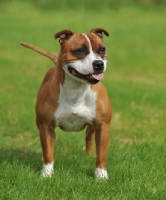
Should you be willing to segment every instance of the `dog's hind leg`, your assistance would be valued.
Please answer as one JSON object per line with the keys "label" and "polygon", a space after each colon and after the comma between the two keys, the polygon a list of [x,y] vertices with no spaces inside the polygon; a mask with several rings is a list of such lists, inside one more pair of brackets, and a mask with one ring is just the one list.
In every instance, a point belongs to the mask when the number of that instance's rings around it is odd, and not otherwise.
{"label": "dog's hind leg", "polygon": [[93,153],[94,149],[93,145],[94,141],[94,137],[95,133],[94,129],[92,125],[88,125],[86,131],[86,151],[88,155],[92,153]]}
{"label": "dog's hind leg", "polygon": [[42,177],[51,177],[52,173],[53,175],[54,167],[54,161],[53,157],[54,153],[55,134],[54,129],[53,127],[49,127],[46,125],[41,125],[39,126],[40,136],[41,143],[43,155],[43,159],[44,165],[43,163]]}

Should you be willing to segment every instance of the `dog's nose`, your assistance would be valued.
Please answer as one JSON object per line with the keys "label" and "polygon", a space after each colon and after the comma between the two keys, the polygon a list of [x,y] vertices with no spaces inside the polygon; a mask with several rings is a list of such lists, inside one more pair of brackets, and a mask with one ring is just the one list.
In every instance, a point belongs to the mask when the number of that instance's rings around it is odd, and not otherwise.
{"label": "dog's nose", "polygon": [[94,62],[93,60],[92,66],[93,64],[93,68],[95,72],[99,72],[103,71],[104,67],[104,62],[101,60],[95,60]]}

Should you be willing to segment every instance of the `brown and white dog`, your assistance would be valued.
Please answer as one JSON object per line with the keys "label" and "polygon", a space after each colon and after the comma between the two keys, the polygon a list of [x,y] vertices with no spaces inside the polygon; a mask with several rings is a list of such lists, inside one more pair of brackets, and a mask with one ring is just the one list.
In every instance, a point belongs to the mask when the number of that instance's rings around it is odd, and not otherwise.
{"label": "brown and white dog", "polygon": [[95,176],[100,179],[107,179],[108,177],[106,169],[106,158],[109,145],[111,112],[111,107],[108,95],[105,88],[102,83],[98,82],[101,80],[106,69],[107,58],[106,49],[103,40],[103,32],[106,36],[110,36],[105,29],[97,28],[86,34],[81,34],[75,33],[69,30],[63,30],[55,34],[55,38],[58,38],[61,46],[61,50],[57,59],[57,66],[53,67],[47,72],[39,90],[36,107],[36,122],[39,130],[42,149],[44,166],[42,172],[42,177],[50,177],[53,173],[54,161],[53,157],[54,151],[55,134],[54,129],[58,126],[63,130],[68,132],[73,131],[80,131],[86,128],[86,150],[89,155],[93,149],[93,140],[95,134],[96,146],[96,155],[97,153]]}

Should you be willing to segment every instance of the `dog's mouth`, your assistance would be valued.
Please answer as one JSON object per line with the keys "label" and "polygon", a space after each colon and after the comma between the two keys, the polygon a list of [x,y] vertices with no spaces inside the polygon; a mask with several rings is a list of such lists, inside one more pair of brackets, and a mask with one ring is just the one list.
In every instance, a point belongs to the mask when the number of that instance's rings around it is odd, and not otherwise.
{"label": "dog's mouth", "polygon": [[69,65],[68,70],[70,73],[71,74],[74,76],[79,78],[85,81],[86,82],[90,83],[91,84],[95,84],[99,82],[103,77],[103,72],[90,74],[86,75],[80,73],[76,70],[70,66]]}

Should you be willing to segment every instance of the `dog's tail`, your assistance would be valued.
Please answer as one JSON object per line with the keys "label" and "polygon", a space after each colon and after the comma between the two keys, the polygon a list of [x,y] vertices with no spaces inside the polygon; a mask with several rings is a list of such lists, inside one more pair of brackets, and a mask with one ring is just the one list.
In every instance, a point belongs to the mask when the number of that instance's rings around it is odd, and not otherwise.
{"label": "dog's tail", "polygon": [[21,45],[27,48],[33,49],[35,51],[47,57],[51,60],[52,60],[54,64],[57,64],[57,56],[52,53],[48,52],[45,50],[31,44],[29,44],[25,42],[21,42]]}

